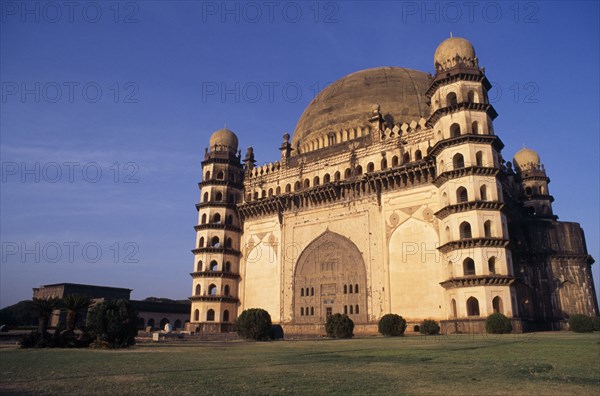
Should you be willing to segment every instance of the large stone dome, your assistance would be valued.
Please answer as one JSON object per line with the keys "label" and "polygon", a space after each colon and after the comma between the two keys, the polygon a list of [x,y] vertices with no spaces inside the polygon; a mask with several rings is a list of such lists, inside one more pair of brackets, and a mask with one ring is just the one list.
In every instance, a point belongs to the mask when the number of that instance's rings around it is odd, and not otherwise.
{"label": "large stone dome", "polygon": [[429,117],[429,108],[426,102],[425,92],[429,86],[432,77],[427,73],[399,67],[379,67],[355,72],[340,79],[326,87],[312,100],[299,119],[292,138],[292,147],[296,148],[303,143],[323,135],[345,129],[368,125],[368,118],[372,115],[373,104],[378,103],[384,118],[391,118],[396,124]]}
{"label": "large stone dome", "polygon": [[215,148],[228,148],[234,151],[238,150],[238,139],[235,133],[227,128],[223,128],[214,132],[211,136],[209,145],[211,150]]}

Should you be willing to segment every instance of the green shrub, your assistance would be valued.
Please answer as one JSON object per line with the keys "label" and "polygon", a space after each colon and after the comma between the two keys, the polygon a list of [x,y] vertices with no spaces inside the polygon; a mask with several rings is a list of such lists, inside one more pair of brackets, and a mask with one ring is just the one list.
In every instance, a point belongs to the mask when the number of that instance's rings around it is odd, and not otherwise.
{"label": "green shrub", "polygon": [[400,315],[394,314],[385,314],[380,320],[378,324],[378,330],[382,335],[387,336],[401,336],[404,334],[406,327],[406,321]]}
{"label": "green shrub", "polygon": [[593,327],[594,331],[600,331],[600,317],[598,316],[594,316],[596,317],[592,317],[592,319]]}
{"label": "green shrub", "polygon": [[438,324],[435,320],[427,319],[421,323],[419,330],[421,334],[430,335],[434,335],[439,334],[440,328]]}
{"label": "green shrub", "polygon": [[246,339],[259,340],[266,340],[269,338],[272,324],[270,315],[265,309],[253,308],[252,309],[248,309],[242,312],[235,322],[235,330],[239,336]]}
{"label": "green shrub", "polygon": [[113,348],[124,348],[134,344],[137,332],[138,314],[127,300],[112,300],[102,302],[95,305],[90,309],[87,319],[87,325],[89,328],[89,333],[94,341],[92,345],[96,347]]}
{"label": "green shrub", "polygon": [[569,325],[571,330],[575,332],[584,333],[589,332],[593,332],[594,328],[592,318],[586,315],[576,314],[569,317]]}
{"label": "green shrub", "polygon": [[512,330],[511,320],[504,315],[500,313],[495,313],[487,317],[486,322],[486,332],[492,334],[499,334],[510,333]]}
{"label": "green shrub", "polygon": [[347,315],[336,313],[338,314],[331,315],[327,318],[326,327],[327,336],[334,338],[351,338],[353,335],[354,323]]}

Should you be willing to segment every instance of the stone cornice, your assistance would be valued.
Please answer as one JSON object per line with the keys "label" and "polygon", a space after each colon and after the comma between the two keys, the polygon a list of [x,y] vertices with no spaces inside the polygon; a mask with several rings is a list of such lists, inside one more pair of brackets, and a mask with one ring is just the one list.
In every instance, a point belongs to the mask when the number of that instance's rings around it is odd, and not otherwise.
{"label": "stone cornice", "polygon": [[195,301],[208,302],[225,302],[236,303],[239,301],[238,298],[232,296],[218,295],[203,295],[199,296],[192,296],[188,298],[193,302]]}
{"label": "stone cornice", "polygon": [[228,231],[237,232],[241,232],[240,228],[232,225],[221,223],[205,223],[207,224],[202,224],[194,226],[194,230],[198,231],[205,230],[215,230],[220,229]]}
{"label": "stone cornice", "polygon": [[454,105],[440,108],[435,111],[427,120],[427,126],[433,127],[436,122],[443,116],[466,110],[485,112],[493,121],[498,115],[498,114],[491,104],[481,103],[466,102],[462,102]]}
{"label": "stone cornice", "polygon": [[220,164],[224,164],[228,166],[232,166],[237,168],[239,169],[243,169],[243,166],[237,157],[234,157],[234,159],[228,158],[212,157],[202,161],[201,164],[204,168],[204,166],[216,163]]}
{"label": "stone cornice", "polygon": [[434,93],[440,86],[450,84],[459,81],[468,81],[481,82],[484,88],[489,91],[492,87],[492,86],[482,70],[469,67],[464,67],[459,66],[443,70],[437,73],[425,94],[430,99]]}
{"label": "stone cornice", "polygon": [[198,248],[190,250],[195,254],[202,253],[230,254],[228,255],[239,256],[240,256],[240,252],[236,250],[228,248],[220,247],[201,247],[203,248]]}
{"label": "stone cornice", "polygon": [[215,207],[220,208],[225,208],[236,209],[236,205],[237,204],[233,203],[218,201],[211,201],[207,202],[204,202],[195,204],[197,210],[208,207],[211,208]]}
{"label": "stone cornice", "polygon": [[503,209],[504,204],[500,202],[494,201],[470,201],[466,202],[447,206],[436,212],[434,214],[437,218],[441,220],[452,214],[464,212],[474,210],[481,210],[498,211]]}
{"label": "stone cornice", "polygon": [[466,134],[446,139],[437,142],[432,148],[429,152],[429,155],[436,157],[441,151],[449,147],[467,143],[476,144],[491,144],[497,151],[501,151],[504,147],[503,143],[498,136],[494,135]]}
{"label": "stone cornice", "polygon": [[240,277],[239,275],[234,273],[221,271],[197,271],[195,272],[190,273],[191,278],[220,278],[235,279],[239,279]]}
{"label": "stone cornice", "polygon": [[479,176],[496,177],[499,172],[499,168],[476,166],[470,166],[444,172],[435,178],[433,182],[438,188],[448,181],[451,180],[467,176]]}
{"label": "stone cornice", "polygon": [[466,287],[487,286],[495,286],[502,285],[507,286],[512,284],[515,282],[515,278],[511,276],[503,275],[484,275],[480,276],[474,275],[476,276],[455,277],[439,283],[440,285],[446,289],[450,289]]}
{"label": "stone cornice", "polygon": [[445,254],[456,250],[478,248],[487,248],[491,247],[500,248],[508,248],[509,240],[501,238],[483,237],[485,238],[471,238],[448,242],[438,248],[439,251]]}
{"label": "stone cornice", "polygon": [[243,184],[241,183],[235,182],[228,180],[209,179],[209,180],[202,181],[198,183],[199,188],[201,188],[205,186],[226,186],[230,188],[242,190],[243,188]]}

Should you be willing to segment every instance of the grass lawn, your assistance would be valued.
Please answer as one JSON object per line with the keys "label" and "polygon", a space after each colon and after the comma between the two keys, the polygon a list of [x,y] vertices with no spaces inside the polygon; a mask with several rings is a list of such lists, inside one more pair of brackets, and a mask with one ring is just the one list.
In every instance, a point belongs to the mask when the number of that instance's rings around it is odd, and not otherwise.
{"label": "grass lawn", "polygon": [[526,335],[425,337],[413,336],[401,338],[372,338],[345,340],[210,343],[194,344],[188,342],[139,345],[128,350],[23,350],[7,347],[0,349],[0,394],[156,394],[284,394],[512,394],[545,395],[600,394],[600,334],[540,333]]}

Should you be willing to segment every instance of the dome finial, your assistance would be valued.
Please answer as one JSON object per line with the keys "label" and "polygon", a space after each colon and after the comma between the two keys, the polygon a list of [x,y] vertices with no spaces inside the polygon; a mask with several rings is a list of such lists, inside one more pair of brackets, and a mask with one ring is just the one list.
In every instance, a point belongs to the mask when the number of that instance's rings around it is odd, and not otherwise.
{"label": "dome finial", "polygon": [[450,30],[450,38],[454,37],[453,36],[452,32]]}

